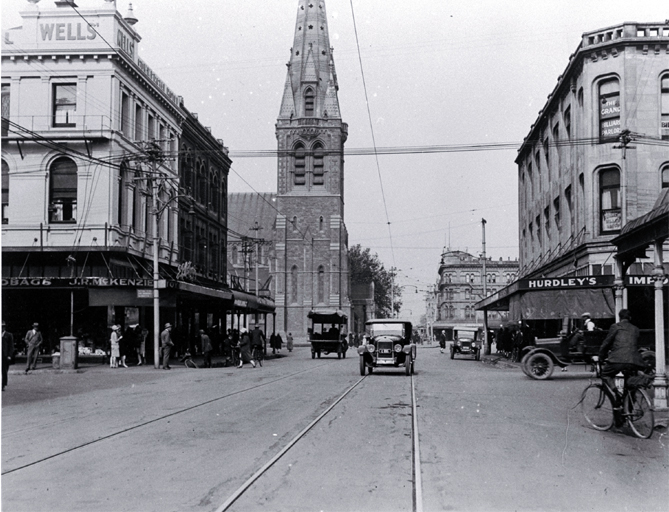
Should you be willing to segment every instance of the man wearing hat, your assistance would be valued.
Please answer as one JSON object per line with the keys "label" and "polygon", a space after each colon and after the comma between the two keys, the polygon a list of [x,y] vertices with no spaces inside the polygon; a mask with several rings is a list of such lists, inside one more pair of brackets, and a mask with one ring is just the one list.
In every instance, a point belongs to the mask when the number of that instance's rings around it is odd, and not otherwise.
{"label": "man wearing hat", "polygon": [[14,344],[13,335],[6,331],[6,325],[4,319],[2,322],[2,391],[4,391],[8,381],[8,371],[14,352]]}
{"label": "man wearing hat", "polygon": [[41,333],[39,330],[39,323],[33,323],[32,329],[27,332],[24,338],[27,349],[27,366],[24,373],[28,373],[32,369],[36,369],[37,360],[39,353],[39,349],[43,341]]}
{"label": "man wearing hat", "polygon": [[163,369],[170,370],[169,362],[171,351],[171,349],[174,345],[173,341],[172,341],[170,332],[172,328],[171,323],[166,323],[165,327],[160,336],[161,340],[162,347],[163,365]]}
{"label": "man wearing hat", "polygon": [[582,316],[584,324],[584,330],[587,331],[594,331],[596,327],[595,328],[595,324],[591,318],[591,317],[590,313],[586,312],[582,314]]}

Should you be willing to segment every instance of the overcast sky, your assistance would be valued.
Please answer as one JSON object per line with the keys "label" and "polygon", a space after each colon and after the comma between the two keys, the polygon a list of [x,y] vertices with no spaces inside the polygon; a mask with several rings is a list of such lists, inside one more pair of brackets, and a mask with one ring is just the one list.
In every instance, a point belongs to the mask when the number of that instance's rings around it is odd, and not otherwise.
{"label": "overcast sky", "polygon": [[[658,22],[669,18],[667,0],[496,0],[325,0],[338,80],[342,118],[350,126],[346,149],[373,148],[373,144],[355,36],[351,1],[353,5],[376,147],[392,147],[522,142],[584,33],[629,21]],[[518,257],[516,150],[455,153],[388,155],[374,156],[347,156],[345,167],[345,217],[350,243],[370,247],[388,267],[399,267],[399,283],[424,288],[435,282],[441,253],[446,246],[481,254],[481,218],[486,218],[487,254],[494,259]],[[135,27],[142,37],[139,54],[200,119],[234,153],[242,150],[276,150],[275,130],[293,38],[298,0],[265,0],[254,2],[235,0],[133,0],[133,8],[139,22]],[[246,180],[258,192],[276,192],[276,158],[234,158],[229,190],[251,192]],[[30,4],[25,0],[1,0],[3,29],[22,24],[18,12]],[[405,316],[424,314],[423,296],[409,286],[404,290]],[[104,0],[76,0],[81,9],[101,4]],[[118,10],[125,14],[129,2],[118,0]],[[53,0],[41,0],[41,7],[53,6]],[[390,223],[391,244],[386,217],[386,207]]]}

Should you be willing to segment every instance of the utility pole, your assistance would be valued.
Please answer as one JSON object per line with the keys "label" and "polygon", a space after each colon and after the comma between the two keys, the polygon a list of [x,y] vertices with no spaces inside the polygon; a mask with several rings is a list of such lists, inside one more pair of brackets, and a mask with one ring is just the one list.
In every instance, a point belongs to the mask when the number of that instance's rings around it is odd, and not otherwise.
{"label": "utility pole", "polygon": [[[486,265],[487,261],[485,228],[487,221],[482,218],[482,270],[483,292],[483,298],[487,297],[487,276]],[[488,333],[487,310],[484,308],[483,315],[484,339],[484,355],[490,355],[491,351]]]}
{"label": "utility pole", "polygon": [[255,243],[255,294],[257,298],[259,294],[259,282],[258,284],[259,278],[258,272],[259,256],[259,243],[258,232],[263,229],[259,224],[258,221],[254,221],[254,226],[249,229],[256,232],[255,233],[254,239]]}

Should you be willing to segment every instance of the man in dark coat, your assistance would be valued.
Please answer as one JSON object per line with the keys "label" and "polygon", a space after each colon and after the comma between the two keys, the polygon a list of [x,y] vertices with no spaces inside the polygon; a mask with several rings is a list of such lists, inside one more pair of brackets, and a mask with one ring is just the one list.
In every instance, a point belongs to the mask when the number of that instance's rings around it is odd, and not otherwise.
{"label": "man in dark coat", "polygon": [[611,326],[609,332],[601,346],[599,354],[600,361],[606,361],[602,370],[602,377],[611,389],[616,391],[615,380],[615,376],[620,372],[640,370],[645,366],[638,350],[639,329],[631,323],[631,315],[627,309],[622,309],[619,313],[620,321]]}
{"label": "man in dark coat", "polygon": [[204,368],[212,368],[212,357],[213,347],[210,339],[203,329],[199,330],[202,351],[204,358]]}
{"label": "man in dark coat", "polygon": [[12,333],[6,331],[6,325],[4,319],[2,322],[2,391],[4,391],[8,383],[8,370],[11,363],[14,351],[14,341]]}
{"label": "man in dark coat", "polygon": [[27,332],[24,338],[26,344],[27,362],[25,373],[27,373],[32,369],[36,369],[37,359],[39,355],[40,347],[43,341],[43,337],[39,329],[39,324],[34,322],[32,329]]}

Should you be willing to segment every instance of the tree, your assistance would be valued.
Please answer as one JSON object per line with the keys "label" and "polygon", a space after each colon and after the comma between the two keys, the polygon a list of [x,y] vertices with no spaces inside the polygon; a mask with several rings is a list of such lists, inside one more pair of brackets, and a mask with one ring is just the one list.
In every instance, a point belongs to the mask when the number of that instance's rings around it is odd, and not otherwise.
{"label": "tree", "polygon": [[[386,270],[384,267],[377,254],[371,254],[371,250],[368,248],[363,249],[359,243],[349,249],[349,268],[351,284],[365,284],[373,282],[375,287],[374,300],[377,317],[391,317],[391,302],[394,298],[393,310],[396,313],[400,311],[402,305],[401,296],[401,289],[394,280],[396,274],[395,269]],[[391,291],[391,286],[394,291],[394,297]]]}

